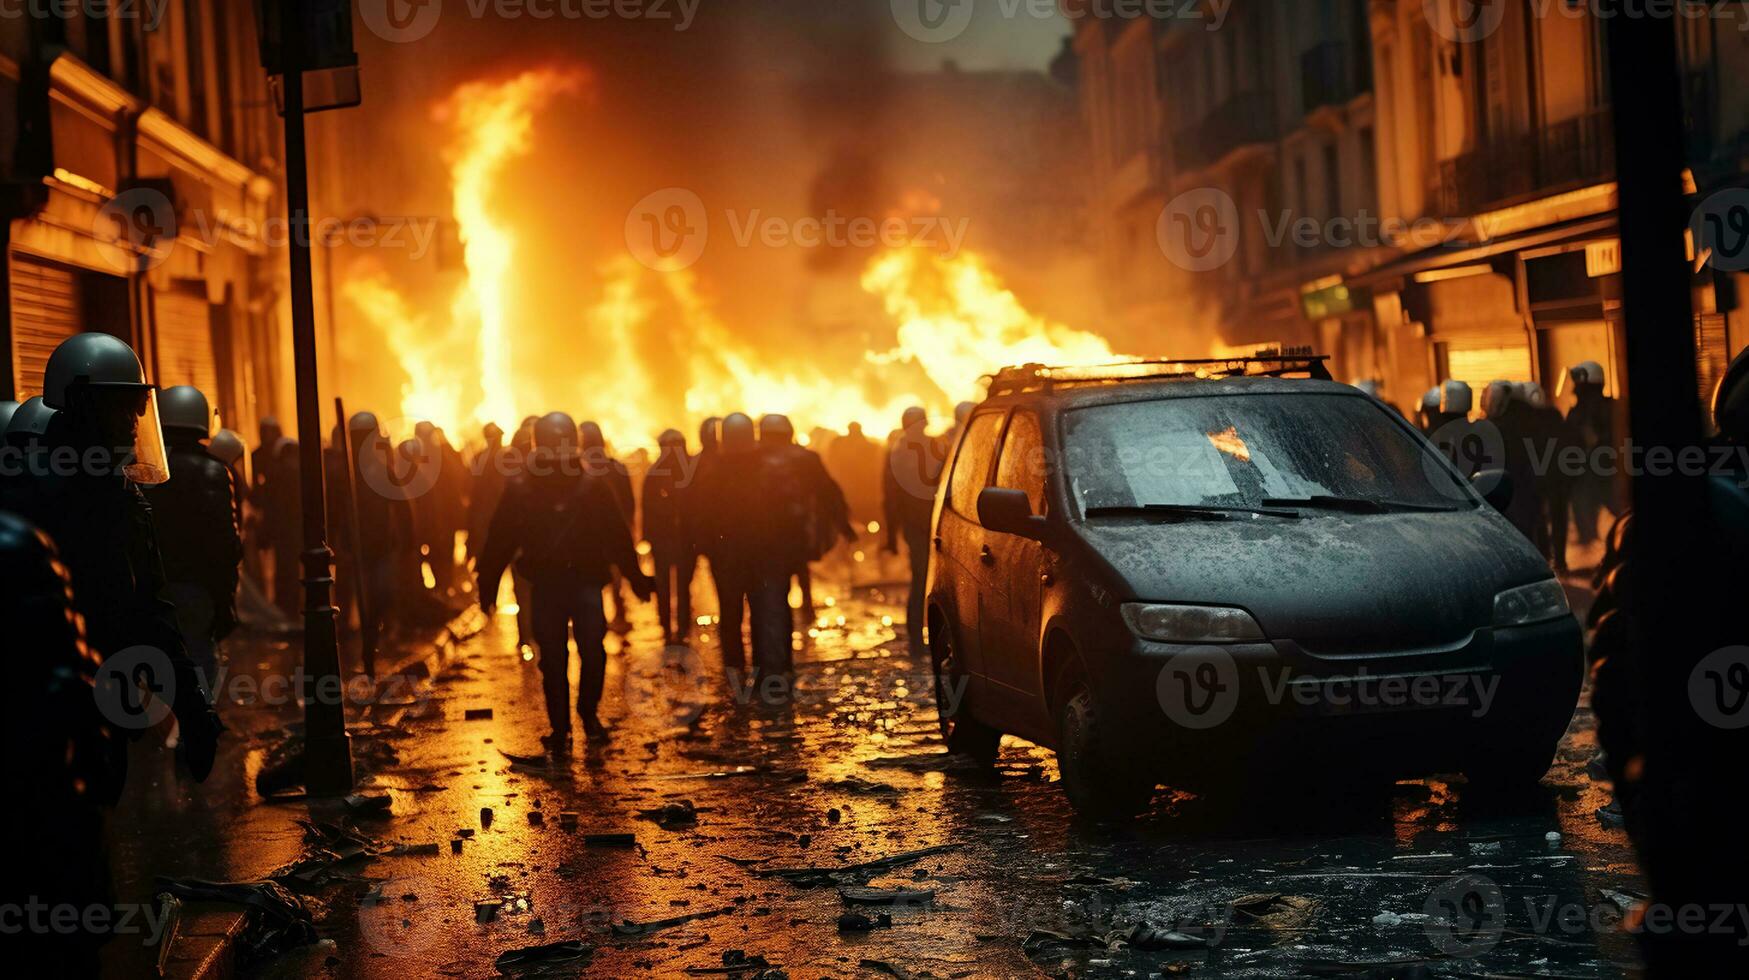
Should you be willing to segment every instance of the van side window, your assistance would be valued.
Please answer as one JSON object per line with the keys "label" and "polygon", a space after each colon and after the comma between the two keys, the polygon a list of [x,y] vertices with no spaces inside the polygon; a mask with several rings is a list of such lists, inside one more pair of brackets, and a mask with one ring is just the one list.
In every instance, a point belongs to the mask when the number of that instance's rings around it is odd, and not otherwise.
{"label": "van side window", "polygon": [[985,486],[996,449],[996,442],[1004,417],[1000,411],[976,416],[968,424],[968,428],[955,461],[948,501],[955,512],[972,520],[977,520],[977,500]]}
{"label": "van side window", "polygon": [[1031,411],[1015,411],[1010,423],[998,466],[996,485],[1002,488],[1025,491],[1035,516],[1046,514],[1046,486],[1047,464],[1040,425],[1037,418]]}

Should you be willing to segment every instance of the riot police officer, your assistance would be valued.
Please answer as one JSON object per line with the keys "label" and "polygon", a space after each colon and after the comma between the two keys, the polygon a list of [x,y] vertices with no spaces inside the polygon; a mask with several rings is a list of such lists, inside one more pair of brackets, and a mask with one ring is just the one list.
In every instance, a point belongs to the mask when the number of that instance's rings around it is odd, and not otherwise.
{"label": "riot police officer", "polygon": [[[80,618],[73,614],[71,587],[48,537],[13,514],[0,513],[0,617],[14,641],[7,684],[0,688],[0,732],[7,748],[0,756],[0,777],[9,790],[3,825],[6,839],[20,843],[0,865],[0,906],[18,909],[33,901],[51,907],[89,908],[108,904],[110,894],[101,809],[120,792],[107,765],[114,736],[106,726],[93,691],[99,661],[86,642]],[[8,938],[8,953],[36,966],[27,972],[48,976],[97,976],[100,938],[84,931],[62,935],[53,930],[17,929]]]}
{"label": "riot police officer", "polygon": [[584,475],[578,455],[577,429],[568,415],[553,412],[534,426],[534,446],[525,474],[510,482],[492,520],[479,566],[478,594],[483,611],[492,614],[504,570],[514,561],[531,582],[531,615],[551,733],[542,740],[552,752],[567,752],[570,743],[568,638],[574,637],[582,664],[576,707],[588,738],[595,739],[606,733],[597,714],[604,683],[606,623],[601,593],[615,567],[629,580],[641,600],[652,595],[656,583],[641,571],[631,533],[608,482]]}
{"label": "riot police officer", "polygon": [[159,399],[172,477],[169,482],[146,489],[161,547],[167,585],[166,596],[176,607],[176,621],[189,655],[210,683],[217,669],[216,644],[235,629],[237,622],[235,600],[243,549],[236,520],[236,501],[231,470],[210,454],[205,444],[211,432],[212,417],[206,397],[192,386],[176,386],[164,391]]}
{"label": "riot police officer", "polygon": [[755,673],[760,676],[786,674],[790,668],[793,621],[787,598],[791,566],[779,544],[785,490],[778,485],[778,474],[758,445],[756,429],[751,417],[737,412],[722,419],[720,444],[703,491],[710,502],[704,518],[720,605],[720,638],[726,665],[739,671],[746,668],[746,649],[742,625],[750,620]]}
{"label": "riot police officer", "polygon": [[[65,472],[53,466],[41,473],[5,481],[6,505],[38,526],[56,543],[73,585],[91,645],[105,662],[127,651],[130,677],[148,680],[165,694],[180,726],[180,741],[190,771],[202,781],[211,770],[221,725],[204,695],[176,625],[173,608],[162,600],[163,568],[151,508],[138,486],[163,483],[170,477],[160,426],[156,388],[146,382],[139,360],[129,345],[106,333],[79,333],[54,350],[45,369],[43,405],[55,411],[45,441],[51,453],[76,457],[80,464]],[[125,754],[111,758],[118,772],[125,772]]]}
{"label": "riot police officer", "polygon": [[906,410],[883,471],[883,491],[887,530],[886,551],[897,555],[899,538],[903,537],[909,557],[911,580],[907,605],[907,635],[913,650],[921,651],[930,534],[935,491],[942,477],[943,457],[941,445],[927,435],[927,414],[920,406]]}
{"label": "riot police officer", "polygon": [[684,435],[673,429],[663,432],[658,438],[659,456],[644,479],[642,491],[642,538],[650,544],[654,562],[658,615],[667,645],[685,642],[692,626],[691,586],[697,563],[691,507],[694,499],[695,460],[688,454]]}
{"label": "riot police officer", "polygon": [[777,529],[778,543],[801,589],[801,611],[810,622],[815,614],[809,563],[818,561],[841,540],[854,540],[856,535],[849,518],[849,510],[844,493],[828,472],[819,454],[795,443],[793,425],[787,417],[773,414],[761,418],[759,429],[760,449],[777,470],[776,485],[782,492],[774,501],[782,507],[782,526]]}
{"label": "riot police officer", "polygon": [[[635,497],[630,473],[624,464],[609,453],[603,432],[598,423],[586,420],[578,426],[578,433],[585,474],[604,482],[611,492],[628,528],[635,526]],[[612,614],[610,622],[615,631],[623,633],[630,629],[625,609],[624,582],[621,573],[616,568],[608,588],[608,595],[612,602]]]}
{"label": "riot police officer", "polygon": [[[1568,369],[1567,380],[1571,382],[1575,402],[1566,415],[1566,442],[1582,449],[1587,460],[1593,459],[1598,450],[1620,449],[1620,402],[1605,394],[1606,378],[1604,368],[1596,361],[1585,361]],[[1615,480],[1604,468],[1588,466],[1585,471],[1572,480],[1570,490],[1571,509],[1579,542],[1583,545],[1596,541],[1600,512],[1606,508],[1618,515],[1623,510]]]}

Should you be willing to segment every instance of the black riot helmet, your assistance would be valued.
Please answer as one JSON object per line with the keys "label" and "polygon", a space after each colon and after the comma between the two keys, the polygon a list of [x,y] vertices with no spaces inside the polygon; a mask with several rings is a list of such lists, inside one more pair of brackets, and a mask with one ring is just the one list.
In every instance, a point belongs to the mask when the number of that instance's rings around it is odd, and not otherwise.
{"label": "black riot helmet", "polygon": [[699,436],[701,447],[701,454],[708,455],[715,453],[719,447],[722,421],[720,417],[713,416],[704,420],[700,427]]}
{"label": "black riot helmet", "polygon": [[1734,443],[1749,443],[1749,349],[1738,353],[1732,361],[1718,385],[1712,401],[1712,411],[1714,423],[1721,436]]}
{"label": "black riot helmet", "polygon": [[122,470],[134,482],[148,485],[166,483],[170,476],[160,421],[156,386],[146,382],[140,361],[130,345],[109,334],[91,332],[74,335],[61,343],[50,357],[43,374],[44,403],[64,415],[88,445],[118,448],[132,446]]}
{"label": "black riot helmet", "polygon": [[742,455],[753,452],[757,449],[757,439],[755,425],[750,417],[741,413],[733,413],[722,420],[720,450],[726,455]]}
{"label": "black riot helmet", "polygon": [[533,427],[533,441],[535,448],[555,452],[576,447],[578,434],[576,425],[568,414],[561,412],[553,412],[537,420]]}
{"label": "black riot helmet", "polygon": [[780,414],[767,414],[760,419],[758,430],[759,441],[761,445],[772,446],[790,445],[794,442],[794,425],[788,417]]}
{"label": "black riot helmet", "polygon": [[578,427],[578,434],[581,448],[586,454],[605,453],[606,445],[604,434],[599,424],[593,421],[584,421]]}

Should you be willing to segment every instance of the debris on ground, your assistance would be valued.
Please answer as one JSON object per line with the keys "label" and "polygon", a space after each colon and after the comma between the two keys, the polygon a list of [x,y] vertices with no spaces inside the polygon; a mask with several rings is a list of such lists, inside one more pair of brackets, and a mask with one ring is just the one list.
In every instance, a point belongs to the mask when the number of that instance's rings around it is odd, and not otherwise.
{"label": "debris on ground", "polygon": [[361,817],[382,817],[388,815],[393,799],[388,795],[351,794],[343,797],[343,802],[349,813]]}
{"label": "debris on ground", "polygon": [[494,709],[490,708],[476,708],[474,709],[466,709],[464,713],[464,720],[469,721],[492,720],[494,716]]}
{"label": "debris on ground", "polygon": [[336,877],[344,877],[338,867],[393,852],[395,847],[373,839],[346,825],[304,820],[298,820],[304,831],[305,851],[295,860],[273,872],[268,877],[306,894],[313,893]]}
{"label": "debris on ground", "polygon": [[295,947],[316,943],[318,938],[310,910],[295,893],[274,881],[236,882],[215,882],[198,879],[173,879],[160,877],[155,880],[153,890],[154,895],[169,895],[182,902],[207,902],[238,906],[245,911],[245,926],[239,942],[248,960],[271,958]]}
{"label": "debris on ground", "polygon": [[586,833],[583,838],[586,847],[607,847],[630,848],[637,846],[636,837],[633,833],[612,832]]}
{"label": "debris on ground", "polygon": [[870,781],[855,777],[847,777],[826,784],[829,788],[846,792],[852,795],[863,796],[876,796],[897,795],[900,791],[890,784]]}
{"label": "debris on ground", "polygon": [[669,830],[696,825],[699,811],[690,800],[681,800],[659,807],[639,810],[637,814],[640,818],[653,821],[662,829]]}
{"label": "debris on ground", "polygon": [[865,969],[884,974],[903,980],[912,980],[917,976],[900,965],[887,961],[865,958],[860,961],[859,966]]}
{"label": "debris on ground", "polygon": [[777,877],[804,888],[828,886],[840,883],[841,878],[868,878],[874,874],[960,848],[961,844],[946,844],[903,853],[872,861],[833,868],[811,867],[780,869],[763,869],[752,872],[758,878]]}
{"label": "debris on ground", "polygon": [[875,758],[863,763],[872,768],[891,768],[922,772],[982,772],[988,768],[970,756],[945,752],[937,752],[905,756]]}
{"label": "debris on ground", "polygon": [[1147,923],[1136,923],[1124,937],[1128,944],[1137,949],[1149,951],[1182,950],[1207,948],[1210,944],[1207,937],[1197,935],[1172,929],[1163,929]]}
{"label": "debris on ground", "polygon": [[387,853],[392,856],[436,856],[440,851],[440,845],[434,842],[410,844],[403,843],[394,845]]}
{"label": "debris on ground", "polygon": [[582,940],[566,940],[546,944],[509,950],[499,955],[495,961],[495,967],[503,974],[523,967],[544,967],[555,964],[570,962],[591,957],[595,950],[594,946]]}
{"label": "debris on ground", "polygon": [[851,911],[841,914],[837,920],[837,927],[840,932],[862,932],[871,931],[877,928],[890,928],[892,924],[892,916],[887,913],[881,913],[874,917],[858,912]]}
{"label": "debris on ground", "polygon": [[[751,955],[740,949],[731,949],[722,954],[720,966],[702,967],[688,967],[683,971],[693,975],[734,974],[777,969],[765,957],[757,954]],[[762,977],[770,975],[761,972]]]}
{"label": "debris on ground", "polygon": [[1308,897],[1273,893],[1261,893],[1243,896],[1232,901],[1231,905],[1236,923],[1261,926],[1276,931],[1303,931],[1311,928],[1322,902]]}
{"label": "debris on ground", "polygon": [[889,889],[853,886],[839,888],[839,895],[847,904],[866,905],[924,904],[934,901],[935,892],[931,890],[896,888]]}
{"label": "debris on ground", "polygon": [[480,823],[482,829],[489,829],[494,818],[494,810],[490,807],[482,807],[480,811]]}
{"label": "debris on ground", "polygon": [[641,937],[696,921],[706,920],[729,914],[735,910],[733,906],[641,923],[629,920],[611,925],[614,935],[625,937]]}

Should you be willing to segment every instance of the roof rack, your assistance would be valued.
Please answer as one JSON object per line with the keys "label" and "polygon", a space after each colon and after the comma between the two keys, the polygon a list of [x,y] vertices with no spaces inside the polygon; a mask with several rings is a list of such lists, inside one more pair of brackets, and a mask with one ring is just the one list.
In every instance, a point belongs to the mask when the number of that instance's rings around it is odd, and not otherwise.
{"label": "roof rack", "polygon": [[1119,383],[1138,380],[1209,379],[1237,377],[1283,377],[1303,375],[1316,380],[1333,380],[1326,364],[1330,356],[1313,354],[1308,346],[1278,349],[1264,349],[1249,357],[1171,360],[1139,360],[1087,366],[1050,366],[1035,364],[1007,367],[989,377],[989,397],[1032,391],[1049,391],[1060,387]]}

